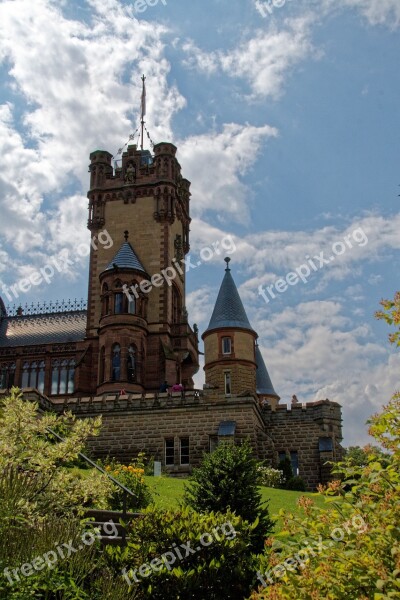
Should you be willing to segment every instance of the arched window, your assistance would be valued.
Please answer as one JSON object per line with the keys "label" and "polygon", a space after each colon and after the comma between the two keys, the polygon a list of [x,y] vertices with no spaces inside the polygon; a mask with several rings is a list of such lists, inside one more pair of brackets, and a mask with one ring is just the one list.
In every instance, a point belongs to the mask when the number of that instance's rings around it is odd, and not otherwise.
{"label": "arched window", "polygon": [[136,347],[132,344],[131,344],[128,349],[127,364],[127,377],[129,382],[135,382],[136,380]]}
{"label": "arched window", "polygon": [[0,364],[0,389],[9,389],[14,386],[15,376],[15,371],[16,367],[15,363],[11,363],[7,364]]}
{"label": "arched window", "polygon": [[25,388],[30,387],[30,363],[26,361],[23,365],[22,376],[21,384],[21,388]]}
{"label": "arched window", "polygon": [[179,323],[181,320],[182,311],[182,307],[181,296],[179,291],[174,284],[172,287],[172,322],[175,323]]}
{"label": "arched window", "polygon": [[70,394],[74,392],[75,387],[74,383],[75,369],[75,361],[73,360],[63,359],[62,361],[58,360],[54,360],[52,364],[52,380],[51,393],[55,395],[62,394]]}
{"label": "arched window", "polygon": [[109,302],[109,289],[107,284],[104,284],[102,290],[102,309],[103,315],[108,315],[110,311]]}
{"label": "arched window", "polygon": [[136,314],[136,300],[134,296],[130,294],[130,296],[128,299],[128,313],[131,314]]}
{"label": "arched window", "polygon": [[37,375],[37,385],[35,386],[38,390],[39,392],[44,393],[45,373],[45,363],[46,362],[42,361],[39,363]]}
{"label": "arched window", "polygon": [[105,348],[104,345],[101,349],[100,354],[99,376],[99,383],[100,383],[104,382],[105,378]]}
{"label": "arched window", "polygon": [[122,292],[122,285],[121,281],[118,280],[114,285],[116,289],[116,292],[114,296],[114,313],[117,314],[122,314],[124,311],[124,295]]}
{"label": "arched window", "polygon": [[112,351],[112,381],[120,381],[121,373],[121,349],[119,344],[114,344]]}

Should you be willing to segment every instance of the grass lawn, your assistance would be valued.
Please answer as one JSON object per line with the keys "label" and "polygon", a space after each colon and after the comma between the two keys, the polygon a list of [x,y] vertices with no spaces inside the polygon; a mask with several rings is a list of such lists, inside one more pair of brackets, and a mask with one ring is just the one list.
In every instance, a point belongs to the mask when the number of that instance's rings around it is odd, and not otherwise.
{"label": "grass lawn", "polygon": [[[146,482],[150,487],[156,506],[165,509],[173,509],[178,507],[180,501],[183,497],[185,480],[171,477],[146,477]],[[296,513],[300,512],[296,504],[298,498],[304,495],[313,499],[316,504],[322,507],[325,505],[324,498],[318,494],[292,491],[263,487],[261,487],[263,501],[269,500],[269,508],[271,516],[278,515],[280,508]]]}

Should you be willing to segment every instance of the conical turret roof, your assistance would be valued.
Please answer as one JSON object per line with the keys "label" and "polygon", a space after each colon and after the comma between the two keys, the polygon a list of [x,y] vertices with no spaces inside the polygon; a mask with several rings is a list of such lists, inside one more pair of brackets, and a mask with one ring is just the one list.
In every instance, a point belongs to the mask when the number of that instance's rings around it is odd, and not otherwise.
{"label": "conical turret roof", "polygon": [[257,366],[256,379],[256,388],[257,394],[264,395],[272,396],[278,399],[280,398],[275,391],[270,377],[262,355],[258,345],[256,345],[256,362]]}
{"label": "conical turret roof", "polygon": [[228,327],[245,329],[254,332],[251,326],[231,273],[229,266],[229,259],[225,259],[227,263],[227,267],[225,271],[225,275],[221,285],[214,309],[207,329],[205,333],[215,329]]}
{"label": "conical turret roof", "polygon": [[130,242],[125,241],[113,259],[109,264],[104,271],[105,272],[109,271],[115,268],[126,269],[131,269],[145,273],[146,273],[144,268],[136,254]]}

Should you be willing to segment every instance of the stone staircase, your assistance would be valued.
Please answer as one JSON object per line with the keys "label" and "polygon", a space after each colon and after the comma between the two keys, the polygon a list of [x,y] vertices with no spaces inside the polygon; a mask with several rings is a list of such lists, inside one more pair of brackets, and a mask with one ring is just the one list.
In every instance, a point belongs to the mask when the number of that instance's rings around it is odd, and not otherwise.
{"label": "stone staircase", "polygon": [[133,520],[141,517],[141,513],[137,513],[106,510],[91,509],[86,511],[85,518],[91,519],[91,521],[87,523],[88,530],[95,528],[99,528],[99,538],[103,546],[108,545],[118,545],[122,546],[126,544],[127,537],[127,528],[121,523],[123,523],[129,526],[133,521]]}

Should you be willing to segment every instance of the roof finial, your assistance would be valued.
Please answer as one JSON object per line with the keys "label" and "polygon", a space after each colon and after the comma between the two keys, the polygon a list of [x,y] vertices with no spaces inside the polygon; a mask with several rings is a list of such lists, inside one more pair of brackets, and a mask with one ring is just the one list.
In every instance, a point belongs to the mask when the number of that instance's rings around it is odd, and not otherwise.
{"label": "roof finial", "polygon": [[130,231],[126,230],[125,229],[124,234],[125,241],[128,241],[129,233],[129,232]]}
{"label": "roof finial", "polygon": [[225,261],[227,265],[225,270],[228,271],[230,271],[229,264],[229,263],[231,260],[231,258],[229,257],[227,257],[223,260]]}

